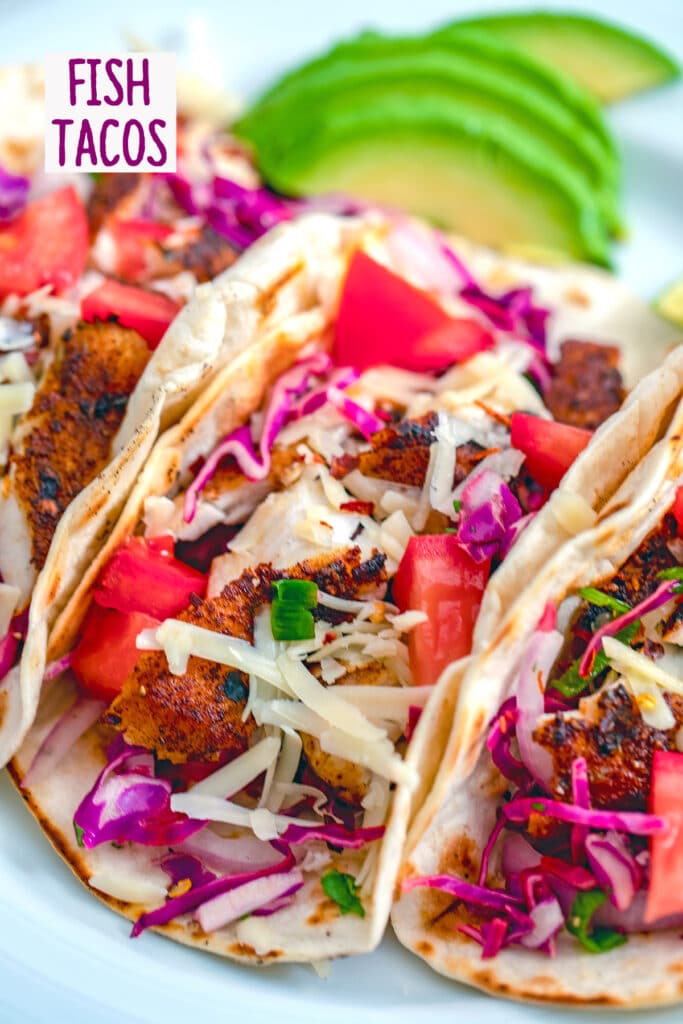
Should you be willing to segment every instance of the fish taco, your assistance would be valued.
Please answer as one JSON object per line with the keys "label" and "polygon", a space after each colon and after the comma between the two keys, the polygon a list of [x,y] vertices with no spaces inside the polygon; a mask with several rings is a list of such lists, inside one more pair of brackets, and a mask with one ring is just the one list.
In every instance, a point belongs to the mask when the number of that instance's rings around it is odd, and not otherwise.
{"label": "fish taco", "polygon": [[[680,624],[683,574],[681,474],[683,470],[683,359],[677,351],[630,398],[657,405],[659,423],[650,450],[597,517],[595,525],[559,548],[503,618],[488,646],[471,662],[461,682],[459,703],[442,766],[432,791],[416,817],[407,842],[392,923],[401,942],[443,974],[502,996],[575,1005],[633,1007],[680,1001],[682,906],[679,884],[683,847],[680,834],[683,690]],[[429,743],[429,723],[415,738],[416,745]],[[539,522],[526,532],[531,545]],[[439,715],[433,706],[431,728]]]}
{"label": "fish taco", "polygon": [[[153,927],[178,940],[248,962],[311,961],[376,947],[385,927],[410,808],[422,804],[446,748],[460,678],[472,649],[485,643],[526,580],[569,538],[591,526],[656,437],[660,425],[642,384],[615,417],[623,396],[619,348],[570,338],[548,358],[545,323],[553,312],[536,305],[530,288],[486,291],[438,237],[381,217],[340,272],[332,321],[316,308],[301,310],[240,355],[156,443],[108,539],[58,618],[47,645],[28,641],[25,656],[34,691],[49,675],[36,723],[11,766],[12,777],[56,848],[93,892],[134,922],[134,933]],[[612,395],[597,414],[589,393],[598,367],[613,382]],[[544,543],[532,559],[522,542],[538,518]],[[428,701],[442,671],[454,661],[441,701]],[[633,442],[618,460],[612,455],[621,423]],[[585,398],[567,402],[568,382],[582,378]],[[554,420],[543,396],[555,402],[565,422]],[[417,726],[429,743],[410,738]]]}

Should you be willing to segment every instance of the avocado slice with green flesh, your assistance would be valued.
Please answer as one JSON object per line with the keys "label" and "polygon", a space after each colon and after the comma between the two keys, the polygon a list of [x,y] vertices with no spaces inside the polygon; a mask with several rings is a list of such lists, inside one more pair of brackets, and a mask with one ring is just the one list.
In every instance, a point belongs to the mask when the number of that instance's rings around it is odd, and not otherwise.
{"label": "avocado slice with green flesh", "polygon": [[680,67],[677,62],[654,43],[622,27],[594,17],[580,14],[539,11],[486,15],[457,22],[457,27],[474,28],[494,34],[509,44],[519,47],[572,77],[602,102],[611,103],[628,96],[673,80],[680,76]]}
{"label": "avocado slice with green flesh", "polygon": [[277,80],[251,109],[250,115],[264,112],[270,102],[284,100],[290,92],[294,94],[309,80],[319,88],[338,63],[393,57],[404,59],[409,55],[423,55],[433,52],[435,47],[450,54],[453,60],[466,59],[477,64],[480,69],[507,76],[520,89],[526,88],[544,96],[547,102],[562,108],[572,134],[580,136],[586,131],[594,138],[594,147],[599,147],[606,173],[612,173],[616,181],[619,176],[619,158],[616,146],[599,106],[589,94],[568,77],[490,34],[454,24],[450,24],[429,35],[417,37],[390,37],[374,31],[367,31],[338,43],[323,55],[295,68]]}
{"label": "avocado slice with green flesh", "polygon": [[400,98],[388,98],[330,121],[304,146],[293,147],[281,156],[275,147],[261,150],[259,164],[266,181],[284,194],[303,195],[340,191],[380,205],[394,206],[427,219],[447,229],[458,231],[481,243],[504,249],[530,246],[564,256],[609,265],[608,233],[592,192],[581,179],[540,146],[529,145],[518,132],[492,115],[468,117],[449,104],[429,96],[418,96],[408,105]]}
{"label": "avocado slice with green flesh", "polygon": [[610,164],[603,161],[600,147],[585,129],[577,130],[561,105],[501,74],[479,66],[476,61],[436,48],[424,54],[414,53],[405,56],[338,61],[299,83],[297,88],[288,90],[283,98],[275,97],[238,123],[235,131],[250,141],[260,153],[265,147],[276,148],[282,158],[290,148],[306,145],[331,120],[361,107],[373,105],[389,95],[411,105],[416,96],[429,95],[454,105],[471,117],[494,114],[528,138],[530,143],[544,145],[558,161],[566,163],[598,193],[600,205],[610,229],[619,230],[618,190]]}

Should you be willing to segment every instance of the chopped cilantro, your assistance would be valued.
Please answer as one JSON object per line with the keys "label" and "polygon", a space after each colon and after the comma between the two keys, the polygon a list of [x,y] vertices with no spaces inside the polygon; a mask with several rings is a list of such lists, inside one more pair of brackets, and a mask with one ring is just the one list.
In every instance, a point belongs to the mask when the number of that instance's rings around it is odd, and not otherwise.
{"label": "chopped cilantro", "polygon": [[533,802],[531,805],[532,809],[538,813],[544,813],[546,809],[546,805],[542,802]]}
{"label": "chopped cilantro", "polygon": [[358,893],[359,889],[352,875],[339,872],[335,869],[326,873],[322,877],[322,888],[326,895],[338,905],[341,914],[354,913],[361,917],[365,917],[365,911],[359,898]]}
{"label": "chopped cilantro", "polygon": [[605,607],[611,609],[619,614],[623,614],[629,611],[631,606],[627,603],[611,595],[605,593],[593,587],[585,587],[578,591],[579,596],[590,604],[599,607]]}
{"label": "chopped cilantro", "polygon": [[78,847],[83,848],[84,846],[83,838],[84,834],[84,829],[82,828],[74,821],[73,824],[75,834]]}
{"label": "chopped cilantro", "polygon": [[453,502],[454,513],[458,516],[462,508],[462,501],[456,498]]}
{"label": "chopped cilantro", "polygon": [[[595,656],[592,668],[588,676],[581,676],[579,672],[580,658],[573,662],[561,677],[551,682],[549,686],[568,698],[579,695],[585,690],[589,683],[609,666],[609,659],[601,647]],[[630,644],[635,638],[641,626],[641,621],[637,620],[626,626],[615,634],[616,639],[626,644]]]}
{"label": "chopped cilantro", "polygon": [[566,923],[567,931],[576,937],[584,949],[592,953],[602,953],[627,943],[627,936],[613,929],[600,926],[590,927],[593,915],[598,908],[606,902],[607,896],[605,892],[599,889],[579,892],[573,902]]}

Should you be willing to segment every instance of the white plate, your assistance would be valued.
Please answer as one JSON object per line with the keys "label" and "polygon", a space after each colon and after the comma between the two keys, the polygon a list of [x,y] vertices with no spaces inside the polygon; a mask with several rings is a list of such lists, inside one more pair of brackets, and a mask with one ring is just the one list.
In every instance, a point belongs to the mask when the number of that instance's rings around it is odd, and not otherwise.
{"label": "white plate", "polygon": [[[550,1010],[498,1002],[443,980],[387,937],[378,953],[333,964],[329,977],[322,981],[309,966],[255,971],[191,951],[149,933],[134,942],[128,939],[129,926],[86,893],[51,849],[5,777],[0,777],[0,1024],[41,1022],[103,1024],[211,1024],[215,1021],[347,1024],[351,1021],[442,1022],[474,1017],[479,1024],[497,1024],[548,1020]],[[349,0],[333,5],[327,0],[241,0],[203,2],[201,9],[211,27],[211,38],[223,60],[225,84],[244,94],[261,86],[277,71],[322,47],[337,36],[368,24],[396,30],[423,28],[461,12],[536,5],[513,0],[448,3],[444,0],[423,0],[418,4]],[[626,103],[609,117],[623,146],[626,171],[626,209],[632,237],[618,254],[619,266],[632,287],[648,298],[683,272],[683,84]],[[124,30],[174,49],[189,6],[179,0],[144,6],[137,0],[118,0],[113,4],[27,0],[0,3],[0,62],[41,58],[46,50],[74,53],[117,52]],[[678,0],[637,2],[594,0],[584,6],[627,23],[666,43],[683,60],[683,4]],[[647,1015],[648,1022],[680,1020],[680,1009]],[[552,1020],[577,1018],[552,1009]]]}

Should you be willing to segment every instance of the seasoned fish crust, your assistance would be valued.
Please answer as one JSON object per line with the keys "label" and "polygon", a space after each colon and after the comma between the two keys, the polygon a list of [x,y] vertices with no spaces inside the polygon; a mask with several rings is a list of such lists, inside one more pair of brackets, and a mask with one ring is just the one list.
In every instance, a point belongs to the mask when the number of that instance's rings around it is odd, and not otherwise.
{"label": "seasoned fish crust", "polygon": [[59,342],[53,360],[40,383],[31,409],[22,420],[21,439],[9,462],[11,481],[29,524],[32,543],[32,563],[39,571],[44,564],[56,526],[67,506],[104,467],[111,458],[111,443],[122,421],[128,400],[150,357],[149,347],[136,331],[108,322],[80,325]]}
{"label": "seasoned fish crust", "polygon": [[[437,413],[430,413],[415,420],[407,419],[374,433],[370,440],[370,449],[353,456],[346,455],[334,460],[331,469],[333,477],[342,478],[357,468],[363,475],[409,486],[423,487],[429,462],[429,451],[436,438],[435,432],[438,420]],[[456,448],[456,464],[453,483],[456,487],[472,470],[484,449],[473,440]]]}
{"label": "seasoned fish crust", "polygon": [[[199,283],[211,280],[234,263],[239,254],[228,241],[206,223],[193,226],[186,225],[166,242],[142,238],[137,242],[142,262],[133,275],[121,269],[122,278],[136,284],[143,284],[189,271],[194,274]],[[95,239],[100,230],[112,225],[113,221],[127,221],[138,218],[145,218],[145,207],[153,195],[153,176],[136,173],[124,173],[113,175],[103,175],[96,184],[88,202],[87,209],[91,238]],[[157,193],[155,202],[158,209],[156,219],[172,227],[187,216],[169,195],[161,196]]]}
{"label": "seasoned fish crust", "polygon": [[189,232],[183,232],[183,244],[173,245],[158,244],[154,246],[155,252],[150,251],[147,271],[139,278],[140,282],[149,282],[162,277],[174,276],[184,271],[191,271],[199,283],[211,280],[234,263],[238,257],[238,253],[225,238],[220,235],[208,225],[204,224]]}
{"label": "seasoned fish crust", "polygon": [[[649,535],[609,581],[598,585],[600,590],[626,603],[632,607],[647,598],[661,582],[657,575],[663,570],[676,566],[677,562],[667,545],[673,534],[671,527],[672,517],[666,517],[664,523]],[[584,651],[598,619],[604,617],[605,609],[583,601],[577,611],[561,653],[550,676],[551,681],[560,677]]]}
{"label": "seasoned fish crust", "polygon": [[91,238],[93,238],[108,219],[114,216],[124,219],[129,219],[139,214],[139,209],[144,201],[145,179],[141,173],[130,172],[111,174],[103,174],[97,179],[86,206]]}
{"label": "seasoned fish crust", "polygon": [[[154,750],[157,756],[178,764],[188,760],[211,761],[226,753],[234,757],[245,751],[255,726],[253,718],[242,721],[248,690],[247,677],[231,669],[201,658],[191,657],[184,675],[170,673],[164,652],[143,653],[110,710],[106,719],[124,732],[127,741]],[[280,579],[313,579],[319,587],[336,596],[353,597],[367,585],[374,585],[386,579],[383,556],[376,556],[363,564],[359,548],[353,547],[332,557],[328,555],[300,563],[285,571],[274,570],[270,565],[258,565],[227,585],[218,597],[206,600],[195,597],[190,607],[179,615],[179,619],[219,633],[252,641],[255,613],[271,599],[273,582]]]}
{"label": "seasoned fish crust", "polygon": [[563,800],[572,800],[571,767],[576,757],[584,757],[587,763],[591,800],[596,807],[642,810],[647,809],[653,756],[656,749],[677,750],[676,734],[683,721],[683,697],[669,694],[664,695],[676,720],[676,726],[670,731],[655,730],[645,723],[635,701],[622,684],[603,689],[596,695],[581,702],[580,713],[564,712],[551,715],[534,731],[534,739],[546,749],[552,757],[554,772],[551,787],[554,795]]}
{"label": "seasoned fish crust", "polygon": [[618,348],[589,342],[569,340],[562,343],[560,359],[553,369],[553,377],[545,398],[546,404],[557,421],[593,431],[620,407],[626,395],[619,367],[620,353]]}

